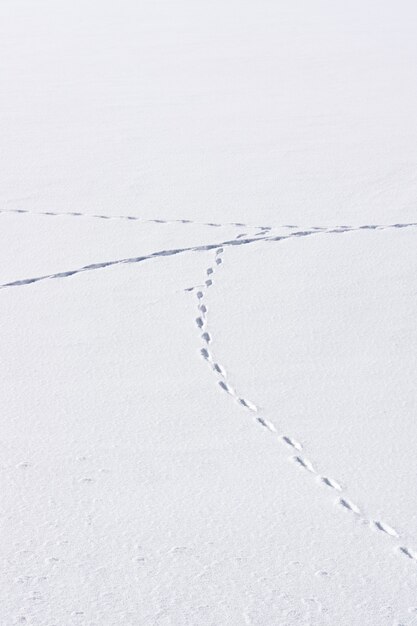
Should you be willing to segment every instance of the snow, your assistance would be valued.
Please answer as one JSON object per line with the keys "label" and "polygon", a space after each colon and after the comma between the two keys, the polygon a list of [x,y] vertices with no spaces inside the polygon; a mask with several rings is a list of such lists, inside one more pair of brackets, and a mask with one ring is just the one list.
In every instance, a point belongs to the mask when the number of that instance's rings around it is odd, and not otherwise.
{"label": "snow", "polygon": [[4,0],[0,7],[1,140],[0,145],[0,276],[2,369],[0,434],[1,446],[0,626],[208,626],[249,624],[255,626],[415,626],[417,622],[416,394],[417,344],[416,167],[417,152],[416,9],[412,1],[347,3],[292,1],[197,2]]}

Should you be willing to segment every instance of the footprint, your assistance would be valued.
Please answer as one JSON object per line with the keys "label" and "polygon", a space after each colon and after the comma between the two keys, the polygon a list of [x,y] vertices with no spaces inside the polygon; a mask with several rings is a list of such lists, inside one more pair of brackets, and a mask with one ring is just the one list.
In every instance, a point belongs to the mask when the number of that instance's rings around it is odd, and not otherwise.
{"label": "footprint", "polygon": [[292,458],[296,463],[305,469],[313,473],[317,473],[316,472],[311,462],[307,459],[299,456],[296,456]]}
{"label": "footprint", "polygon": [[272,432],[276,432],[276,429],[274,425],[270,422],[264,418],[261,417],[257,417],[256,420],[258,422]]}
{"label": "footprint", "polygon": [[233,389],[223,381],[218,381],[219,386],[225,391],[231,395],[235,395],[235,393]]}
{"label": "footprint", "polygon": [[246,408],[252,411],[257,412],[258,409],[257,408],[255,404],[254,404],[250,401],[243,398],[239,398],[239,403]]}
{"label": "footprint", "polygon": [[346,499],[342,498],[337,502],[345,508],[352,512],[356,514],[360,514],[360,509],[355,504],[348,500]]}
{"label": "footprint", "polygon": [[302,445],[293,439],[287,436],[282,436],[282,440],[288,445],[299,451],[303,450],[302,449]]}
{"label": "footprint", "polygon": [[342,491],[342,487],[334,480],[330,478],[324,476],[320,476],[319,479],[320,481],[329,487],[337,490],[338,491]]}
{"label": "footprint", "polygon": [[397,549],[409,558],[413,560],[417,560],[417,556],[407,548],[402,546],[401,546]]}
{"label": "footprint", "polygon": [[371,521],[371,525],[375,527],[377,529],[393,537],[399,537],[398,533],[391,527],[387,524],[379,521]]}

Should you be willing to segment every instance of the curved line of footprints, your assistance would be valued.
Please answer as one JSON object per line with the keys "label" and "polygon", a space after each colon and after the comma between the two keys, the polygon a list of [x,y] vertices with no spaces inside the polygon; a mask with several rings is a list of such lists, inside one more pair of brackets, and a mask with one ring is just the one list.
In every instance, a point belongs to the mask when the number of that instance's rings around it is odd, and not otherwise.
{"label": "curved line of footprints", "polygon": [[[281,444],[291,449],[294,454],[289,457],[292,462],[301,469],[313,475],[319,483],[334,491],[341,493],[345,491],[338,481],[326,475],[321,474],[310,460],[303,454],[303,447],[297,439],[287,434],[279,433],[275,425],[265,417],[259,414],[260,409],[250,400],[239,395],[231,385],[224,367],[217,361],[211,348],[212,336],[208,329],[208,310],[205,299],[206,290],[213,286],[216,269],[222,266],[224,247],[219,247],[215,252],[214,263],[206,271],[205,285],[196,292],[197,299],[198,313],[194,323],[201,332],[200,336],[203,346],[200,351],[201,356],[207,363],[217,377],[217,383],[220,389],[229,395],[244,409],[252,415],[257,424],[265,428],[275,436]],[[399,533],[390,525],[385,522],[367,517],[356,504],[346,497],[340,495],[335,503],[367,524],[369,528],[379,531],[396,540],[400,538]],[[417,563],[417,553],[407,547],[397,544],[396,550],[401,554]]]}

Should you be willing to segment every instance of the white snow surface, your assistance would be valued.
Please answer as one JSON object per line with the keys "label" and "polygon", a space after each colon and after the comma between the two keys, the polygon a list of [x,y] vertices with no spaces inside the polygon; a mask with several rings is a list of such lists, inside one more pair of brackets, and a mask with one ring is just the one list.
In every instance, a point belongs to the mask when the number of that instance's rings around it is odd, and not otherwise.
{"label": "white snow surface", "polygon": [[0,626],[417,626],[417,410],[416,387],[417,353],[417,7],[411,0],[388,1],[178,0],[3,0],[0,4],[0,155],[1,445]]}

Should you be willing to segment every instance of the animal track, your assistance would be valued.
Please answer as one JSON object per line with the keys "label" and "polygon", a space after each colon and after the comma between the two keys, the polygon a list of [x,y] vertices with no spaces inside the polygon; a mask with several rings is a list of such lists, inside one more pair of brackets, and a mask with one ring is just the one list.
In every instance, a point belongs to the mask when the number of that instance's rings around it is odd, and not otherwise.
{"label": "animal track", "polygon": [[258,410],[256,406],[250,401],[243,398],[239,398],[239,403],[246,408],[254,412],[257,412]]}
{"label": "animal track", "polygon": [[337,490],[338,491],[342,491],[342,487],[334,480],[320,475],[319,479],[322,483],[329,487]]}
{"label": "animal track", "polygon": [[266,428],[271,432],[276,432],[276,429],[274,425],[268,420],[262,417],[257,417],[256,419],[258,423],[259,423]]}
{"label": "animal track", "polygon": [[301,452],[302,448],[301,444],[291,438],[287,436],[282,436],[282,438],[283,442],[295,449]]}
{"label": "animal track", "polygon": [[371,524],[377,529],[391,536],[398,538],[399,536],[397,532],[392,528],[388,525],[382,522],[376,521],[371,522]]}
{"label": "animal track", "polygon": [[235,396],[236,395],[232,387],[222,380],[221,380],[219,381],[218,382],[219,386],[225,391],[231,395]]}
{"label": "animal track", "polygon": [[415,561],[417,561],[417,554],[413,552],[407,548],[402,546],[401,546],[398,548],[400,552],[409,558]]}
{"label": "animal track", "polygon": [[338,502],[341,505],[345,508],[354,513],[358,515],[362,514],[361,513],[359,507],[352,502],[344,498],[340,498]]}
{"label": "animal track", "polygon": [[76,269],[16,280],[9,282],[0,285],[0,289],[27,285],[51,279],[66,278],[82,273],[125,264],[135,264],[155,258],[171,256],[192,252],[218,250],[215,260],[215,265],[221,265],[223,259],[219,256],[223,251],[225,247],[246,245],[263,241],[278,242],[296,237],[304,237],[319,234],[330,234],[343,233],[361,230],[365,228],[382,230],[386,229],[416,227],[417,223],[408,223],[406,224],[382,225],[368,225],[356,227],[349,227],[328,229],[324,229],[320,227],[312,227],[310,230],[298,231],[285,235],[274,236],[270,235],[260,236],[254,236],[244,239],[234,239],[225,241],[218,243],[213,243],[190,247],[164,250],[160,250],[146,255],[100,262],[86,265]]}
{"label": "animal track", "polygon": [[[0,213],[30,214],[34,215],[82,217],[107,220],[124,220],[160,224],[192,224],[217,228],[232,226],[259,231],[250,236],[245,232],[237,235],[234,239],[190,247],[162,250],[141,256],[112,260],[89,264],[82,267],[35,277],[23,278],[0,285],[0,289],[27,285],[50,279],[67,278],[85,272],[126,264],[134,264],[160,257],[171,256],[192,252],[215,250],[214,264],[206,269],[207,278],[203,286],[198,286],[196,293],[199,314],[195,321],[198,329],[205,329],[207,322],[207,307],[203,301],[206,289],[212,287],[214,273],[223,263],[222,255],[226,247],[247,245],[262,242],[279,242],[296,237],[300,238],[317,234],[337,234],[365,230],[374,231],[378,230],[412,228],[416,227],[417,223],[399,223],[388,225],[368,224],[357,226],[342,225],[330,228],[312,226],[304,230],[293,224],[278,227],[295,231],[288,234],[272,235],[272,226],[256,226],[235,222],[226,223],[200,222],[184,219],[171,220],[153,219],[143,219],[136,216],[112,216],[100,214],[92,215],[76,212],[62,213],[47,211],[37,213],[21,209],[10,210],[4,209]],[[210,363],[212,370],[219,377],[218,384],[221,389],[233,397],[242,408],[253,414],[259,412],[259,408],[252,401],[238,395],[228,381],[225,369],[214,357],[208,346],[212,343],[212,337],[207,329],[200,336],[205,345],[199,350],[203,359]],[[338,499],[337,503],[349,512],[353,513],[370,527],[392,538],[399,538],[397,531],[385,522],[368,519],[353,502],[344,497]],[[291,458],[299,467],[315,475],[319,483],[340,492],[344,491],[338,482],[331,478],[319,474],[309,460],[304,456],[297,455]],[[298,441],[286,434],[278,435],[278,440],[284,445],[299,452],[303,449]],[[255,416],[254,421],[275,435],[277,431],[276,426],[264,416]],[[397,546],[398,552],[417,562],[417,553],[404,546]],[[187,291],[194,291],[197,287],[191,287]],[[92,481],[89,477],[82,481]]]}
{"label": "animal track", "polygon": [[[228,381],[228,377],[224,368],[214,357],[213,352],[204,346],[200,351],[202,357],[212,365],[212,369],[219,377],[218,384],[221,389],[234,398],[240,406],[249,412],[256,414],[259,410],[257,405],[251,401],[238,395]],[[398,539],[399,535],[395,529],[383,521],[369,519],[354,502],[344,496],[335,501],[340,506],[354,515],[371,528],[377,530],[391,538]],[[416,223],[400,225],[400,224],[389,226],[367,225],[354,229],[350,227],[341,227],[334,229],[325,229],[318,227],[314,231],[298,231],[289,235],[264,238],[269,241],[279,241],[293,237],[300,237],[318,233],[339,233],[354,230],[368,229],[372,230],[390,228],[403,228],[417,225]],[[297,455],[290,458],[301,468],[314,475],[319,483],[337,492],[344,492],[343,488],[338,481],[328,476],[320,474],[309,459],[304,456]],[[214,282],[210,280],[210,285],[206,283],[206,287],[197,292],[198,309],[201,314],[196,321],[199,328],[207,324],[207,307],[204,302],[205,290]],[[286,434],[278,436],[278,441],[293,450],[302,451],[302,445],[294,438]],[[263,416],[255,416],[255,421],[273,434],[277,432],[276,426]],[[417,561],[417,553],[404,546],[397,546],[398,551],[413,561]],[[218,267],[222,265],[222,255],[228,243],[224,243],[215,251],[215,263]],[[207,344],[212,342],[212,336],[206,330],[200,337]],[[206,271],[206,275],[214,275],[214,270],[211,265]],[[241,238],[237,240],[240,245],[244,240]]]}
{"label": "animal track", "polygon": [[294,462],[301,466],[303,468],[313,473],[317,473],[316,472],[311,462],[307,459],[299,456],[295,456],[294,458]]}
{"label": "animal track", "polygon": [[121,216],[98,214],[87,214],[80,212],[65,212],[43,211],[38,212],[21,209],[1,209],[0,213],[9,214],[21,214],[43,216],[68,217],[80,217],[105,220],[112,220],[135,221],[142,223],[168,224],[189,224],[219,228],[232,226],[238,228],[244,227],[250,229],[258,229],[261,233],[269,231],[273,227],[267,227],[231,222],[220,223],[214,222],[201,222],[193,220],[183,219],[146,219],[135,216]]}

